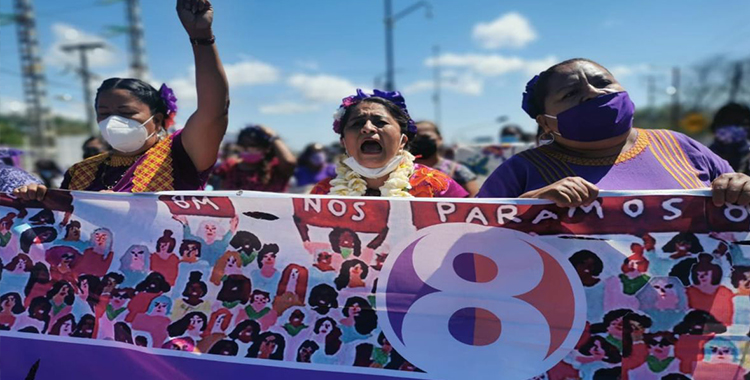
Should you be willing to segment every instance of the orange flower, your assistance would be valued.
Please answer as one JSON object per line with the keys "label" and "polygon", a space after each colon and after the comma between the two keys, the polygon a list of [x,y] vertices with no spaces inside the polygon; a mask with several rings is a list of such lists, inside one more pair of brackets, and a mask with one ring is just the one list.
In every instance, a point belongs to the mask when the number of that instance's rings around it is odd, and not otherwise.
{"label": "orange flower", "polygon": [[451,179],[445,174],[437,170],[426,167],[420,167],[413,174],[410,181],[413,187],[425,183],[431,187],[434,194],[448,189]]}

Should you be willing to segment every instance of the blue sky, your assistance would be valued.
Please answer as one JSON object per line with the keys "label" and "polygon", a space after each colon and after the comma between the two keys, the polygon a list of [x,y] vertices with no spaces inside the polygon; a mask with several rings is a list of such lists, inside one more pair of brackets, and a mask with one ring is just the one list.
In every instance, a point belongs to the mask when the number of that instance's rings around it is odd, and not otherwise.
{"label": "blue sky", "polygon": [[[439,64],[443,73],[442,128],[449,141],[496,133],[499,126],[494,120],[502,114],[531,131],[535,124],[520,110],[520,95],[527,80],[535,73],[560,60],[578,56],[591,58],[611,69],[629,92],[637,105],[646,105],[646,75],[655,74],[659,91],[657,102],[669,101],[664,89],[670,84],[669,69],[675,65],[685,69],[718,53],[734,59],[750,55],[750,3],[743,1],[562,1],[431,0],[433,18],[427,19],[421,9],[399,21],[395,29],[396,84],[404,93],[414,119],[433,118],[435,113],[432,101],[433,64]],[[343,97],[353,92],[358,85],[369,89],[384,71],[383,0],[294,0],[215,0],[215,35],[231,84],[230,130],[237,130],[249,123],[263,123],[275,129],[297,150],[312,141],[326,143],[337,139],[331,130],[331,116]],[[62,43],[103,38],[107,26],[125,23],[124,4],[98,5],[97,0],[35,0],[39,30],[54,111],[70,117],[85,118],[80,81],[72,71],[78,60],[58,50]],[[152,85],[168,82],[177,92],[181,109],[178,120],[183,122],[195,108],[190,45],[175,13],[173,0],[141,0]],[[20,110],[22,95],[14,25],[0,27],[0,111]],[[102,78],[126,75],[129,58],[124,35],[105,39],[111,48],[94,54],[92,70]],[[416,2],[409,0],[393,0],[396,12]],[[11,13],[11,1],[1,1],[0,13]],[[443,56],[431,59],[433,45],[439,45]]]}

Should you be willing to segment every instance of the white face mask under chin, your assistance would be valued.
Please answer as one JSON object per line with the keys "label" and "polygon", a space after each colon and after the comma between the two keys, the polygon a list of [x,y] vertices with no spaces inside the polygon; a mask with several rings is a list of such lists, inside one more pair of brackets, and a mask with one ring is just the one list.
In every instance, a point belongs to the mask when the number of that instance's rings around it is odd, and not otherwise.
{"label": "white face mask under chin", "polygon": [[363,177],[371,179],[377,179],[388,175],[395,170],[397,169],[403,158],[403,154],[398,154],[392,158],[386,165],[379,168],[366,168],[360,164],[351,156],[344,160],[343,163],[350,167],[355,172]]}
{"label": "white face mask under chin", "polygon": [[125,153],[132,153],[137,151],[143,147],[146,141],[152,137],[156,132],[149,134],[145,126],[155,116],[152,116],[143,123],[130,119],[119,116],[113,115],[104,120],[99,123],[99,128],[103,138],[116,150]]}

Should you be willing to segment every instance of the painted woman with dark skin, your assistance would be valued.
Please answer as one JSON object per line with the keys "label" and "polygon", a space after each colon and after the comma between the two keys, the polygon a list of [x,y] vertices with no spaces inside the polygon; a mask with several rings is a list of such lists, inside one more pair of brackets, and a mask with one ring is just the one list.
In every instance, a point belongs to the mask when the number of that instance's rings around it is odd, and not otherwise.
{"label": "painted woman with dark skin", "polygon": [[524,95],[523,108],[543,130],[539,147],[525,151],[511,158],[494,171],[479,192],[478,197],[511,197],[547,199],[562,207],[571,207],[591,204],[598,196],[600,189],[615,190],[692,189],[711,188],[714,204],[735,203],[742,205],[750,204],[750,176],[733,172],[729,164],[701,144],[680,133],[667,130],[645,130],[632,127],[635,107],[623,87],[606,68],[588,59],[576,58],[554,65],[529,82]]}
{"label": "painted woman with dark skin", "polygon": [[[227,79],[216,48],[212,31],[213,7],[209,0],[176,0],[177,14],[192,44],[196,69],[197,109],[190,117],[181,131],[168,135],[167,130],[176,112],[176,101],[170,89],[163,87],[160,91],[139,80],[115,78],[105,80],[97,92],[95,104],[100,129],[113,150],[77,163],[67,172],[62,188],[72,190],[127,192],[149,192],[173,190],[199,190],[204,188],[210,169],[214,166],[221,141],[227,128],[229,99]],[[15,195],[26,200],[43,200],[48,189],[40,185],[26,185],[13,190]],[[156,173],[151,173],[147,167],[157,167]]]}

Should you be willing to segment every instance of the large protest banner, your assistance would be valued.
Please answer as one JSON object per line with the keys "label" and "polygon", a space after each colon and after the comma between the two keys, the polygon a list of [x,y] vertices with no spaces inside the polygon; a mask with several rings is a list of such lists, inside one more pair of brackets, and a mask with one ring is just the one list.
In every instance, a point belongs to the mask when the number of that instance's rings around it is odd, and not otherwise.
{"label": "large protest banner", "polygon": [[626,193],[603,197],[589,207],[563,208],[533,200],[387,200],[372,198],[213,193],[118,194],[51,192],[44,203],[25,203],[0,194],[0,378],[204,379],[240,377],[250,379],[514,379],[744,379],[749,368],[750,294],[750,209],[737,206],[714,207],[704,193]]}

